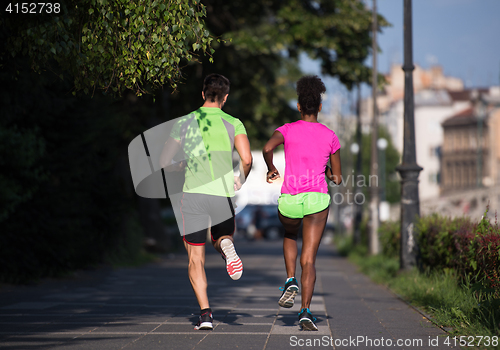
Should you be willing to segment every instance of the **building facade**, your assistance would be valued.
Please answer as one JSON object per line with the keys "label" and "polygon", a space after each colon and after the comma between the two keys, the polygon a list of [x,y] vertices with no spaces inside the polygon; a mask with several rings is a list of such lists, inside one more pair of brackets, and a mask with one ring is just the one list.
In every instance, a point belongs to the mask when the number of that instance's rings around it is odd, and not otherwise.
{"label": "building facade", "polygon": [[442,149],[441,168],[442,179],[441,184],[441,188],[444,193],[452,191],[468,189],[489,183],[490,175],[490,153],[489,122],[488,118],[481,120],[475,116],[474,108],[469,108],[464,111],[457,114],[449,118],[442,123],[444,138]]}
{"label": "building facade", "polygon": [[500,88],[494,86],[493,88],[476,90],[476,95],[481,96],[482,102],[469,93],[470,107],[446,119],[442,124],[444,137],[442,149],[441,170],[442,175],[441,188],[443,193],[448,193],[452,191],[458,191],[480,187],[500,186]]}

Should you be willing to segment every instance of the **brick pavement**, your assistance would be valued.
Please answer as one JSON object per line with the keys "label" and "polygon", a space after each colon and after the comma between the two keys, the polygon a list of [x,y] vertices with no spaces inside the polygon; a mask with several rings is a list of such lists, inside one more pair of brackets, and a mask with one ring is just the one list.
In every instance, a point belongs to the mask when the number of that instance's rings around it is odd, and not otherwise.
{"label": "brick pavement", "polygon": [[[316,318],[319,332],[304,332],[299,329],[297,319],[300,303],[300,293],[293,308],[284,310],[278,306],[279,286],[284,282],[285,274],[280,242],[252,242],[238,241],[235,246],[244,264],[243,277],[238,281],[231,280],[227,275],[223,261],[211,246],[207,246],[207,276],[209,284],[209,297],[214,316],[214,331],[195,331],[193,327],[197,320],[199,310],[187,276],[187,255],[180,254],[140,268],[106,269],[80,273],[72,279],[46,281],[36,286],[3,286],[0,290],[0,349],[49,349],[68,350],[149,349],[195,350],[208,349],[274,350],[285,349],[445,349],[443,332],[383,287],[374,284],[344,259],[337,256],[331,246],[325,244],[320,247],[317,264],[317,282],[311,310]],[[397,339],[414,342],[411,346],[398,346]],[[429,346],[429,339],[439,338],[439,347]]]}

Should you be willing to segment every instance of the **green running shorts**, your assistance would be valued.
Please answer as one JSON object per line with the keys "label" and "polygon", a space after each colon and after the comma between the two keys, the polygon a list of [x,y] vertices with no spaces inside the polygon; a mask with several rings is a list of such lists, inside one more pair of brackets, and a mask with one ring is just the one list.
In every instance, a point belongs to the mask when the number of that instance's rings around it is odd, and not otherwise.
{"label": "green running shorts", "polygon": [[284,216],[290,218],[302,218],[307,215],[314,214],[322,211],[330,206],[330,196],[328,193],[310,192],[306,192],[295,195],[285,194],[281,194],[278,200],[278,211]]}

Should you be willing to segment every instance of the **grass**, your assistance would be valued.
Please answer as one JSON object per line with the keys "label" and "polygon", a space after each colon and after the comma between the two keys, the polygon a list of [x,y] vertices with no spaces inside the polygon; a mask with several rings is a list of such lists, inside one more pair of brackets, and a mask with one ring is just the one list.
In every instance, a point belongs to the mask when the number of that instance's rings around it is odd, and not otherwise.
{"label": "grass", "polygon": [[337,241],[337,246],[340,253],[348,256],[350,261],[356,264],[362,272],[378,283],[386,286],[401,297],[431,316],[433,322],[447,330],[454,336],[473,336],[477,341],[479,336],[498,337],[497,346],[479,347],[486,349],[500,349],[500,307],[497,300],[493,299],[492,295],[480,290],[477,285],[473,285],[467,282],[460,283],[453,270],[448,270],[432,272],[421,272],[416,269],[406,272],[399,272],[399,259],[380,255],[368,256],[365,249],[352,246],[350,242],[344,240]]}
{"label": "grass", "polygon": [[395,278],[389,283],[389,287],[398,294],[403,296],[411,303],[422,308],[426,311],[432,314],[434,322],[441,326],[451,328],[454,333],[461,335],[499,336],[498,327],[492,321],[493,313],[481,307],[476,295],[469,284],[459,285],[453,271],[447,271],[425,274],[415,270],[408,273],[402,273]]}

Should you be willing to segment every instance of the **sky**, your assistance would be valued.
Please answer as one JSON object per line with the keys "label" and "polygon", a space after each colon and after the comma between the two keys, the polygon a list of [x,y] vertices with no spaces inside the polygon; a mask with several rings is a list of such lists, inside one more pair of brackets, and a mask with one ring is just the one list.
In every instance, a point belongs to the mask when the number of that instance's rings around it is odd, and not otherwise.
{"label": "sky", "polygon": [[[426,69],[435,64],[442,66],[445,75],[461,78],[465,84],[466,88],[500,85],[500,0],[413,0],[413,63]],[[384,28],[382,33],[378,33],[377,39],[381,52],[377,55],[379,73],[388,73],[391,64],[403,65],[403,0],[377,0],[377,11],[393,26]],[[348,103],[349,95],[335,79],[324,79],[329,93],[333,90],[343,96],[342,104]],[[319,74],[319,65],[308,59],[302,59],[301,66],[304,72]],[[365,87],[363,95],[370,95],[369,88]],[[367,59],[367,65],[372,66],[372,56]],[[368,6],[372,6],[374,0],[365,0]]]}
{"label": "sky", "polygon": [[[480,87],[495,85],[500,85],[500,0],[413,0],[413,55],[414,63],[426,68],[437,63],[443,67],[445,75],[461,78],[467,87]],[[378,57],[379,61],[378,68],[381,72],[388,72],[391,63],[397,63],[401,65],[403,60],[403,0],[377,0],[378,12],[386,18],[393,26],[385,29],[378,37],[382,52]],[[368,1],[370,7],[373,1]]]}

